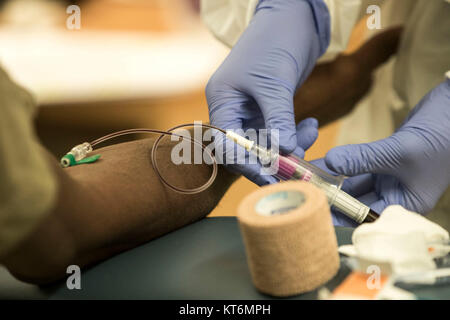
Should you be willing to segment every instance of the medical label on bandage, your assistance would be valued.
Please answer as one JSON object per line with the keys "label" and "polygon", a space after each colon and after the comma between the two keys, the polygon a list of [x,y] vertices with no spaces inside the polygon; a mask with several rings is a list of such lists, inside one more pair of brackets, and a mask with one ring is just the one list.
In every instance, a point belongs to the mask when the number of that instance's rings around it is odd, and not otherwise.
{"label": "medical label on bandage", "polygon": [[265,216],[269,216],[281,214],[285,214],[292,210],[297,208],[302,205],[305,201],[305,197],[303,193],[296,191],[283,191],[281,192],[277,192],[273,194],[267,196],[258,201],[255,207],[256,212],[261,215]]}

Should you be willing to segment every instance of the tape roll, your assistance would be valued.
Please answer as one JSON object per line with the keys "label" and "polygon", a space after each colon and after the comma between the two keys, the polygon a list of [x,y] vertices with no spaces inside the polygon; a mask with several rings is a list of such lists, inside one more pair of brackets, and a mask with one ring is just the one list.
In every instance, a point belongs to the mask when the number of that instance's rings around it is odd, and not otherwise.
{"label": "tape roll", "polygon": [[294,295],[314,290],[328,281],[336,274],[339,268],[339,259],[337,241],[333,226],[329,207],[325,194],[316,187],[305,182],[291,181],[263,187],[246,197],[241,203],[238,209],[238,219],[247,255],[247,260],[254,285],[260,291],[269,295],[282,297]]}

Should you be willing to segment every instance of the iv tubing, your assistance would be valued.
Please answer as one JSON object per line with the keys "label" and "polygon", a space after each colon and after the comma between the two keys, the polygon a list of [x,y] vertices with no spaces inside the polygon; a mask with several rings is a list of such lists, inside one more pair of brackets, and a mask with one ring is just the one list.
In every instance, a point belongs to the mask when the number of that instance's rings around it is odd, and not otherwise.
{"label": "iv tubing", "polygon": [[[218,165],[216,159],[210,150],[202,143],[190,137],[187,137],[171,132],[177,129],[187,127],[196,127],[198,124],[189,123],[176,126],[165,131],[161,130],[143,128],[133,129],[129,129],[116,132],[107,135],[90,142],[92,148],[97,145],[111,139],[124,135],[140,133],[145,133],[160,134],[153,145],[151,152],[151,158],[153,169],[160,180],[169,188],[176,192],[184,194],[195,194],[204,191],[212,185],[218,173]],[[203,185],[199,187],[191,189],[180,188],[171,184],[161,175],[156,159],[156,151],[162,139],[165,135],[176,136],[183,139],[187,139],[200,147],[207,152],[212,161],[213,171],[208,181]],[[208,124],[201,124],[201,127],[204,127],[217,130],[225,134],[226,134],[225,130]]]}

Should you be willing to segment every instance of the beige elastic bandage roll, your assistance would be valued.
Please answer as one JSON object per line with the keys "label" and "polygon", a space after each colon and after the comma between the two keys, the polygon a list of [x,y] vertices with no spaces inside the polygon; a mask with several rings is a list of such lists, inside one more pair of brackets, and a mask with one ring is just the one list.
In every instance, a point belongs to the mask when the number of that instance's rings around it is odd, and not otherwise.
{"label": "beige elastic bandage roll", "polygon": [[248,196],[243,200],[238,209],[238,219],[246,250],[248,263],[254,285],[260,291],[269,295],[282,297],[295,295],[313,290],[324,284],[334,276],[339,268],[339,258],[336,237],[333,226],[329,207],[326,197],[322,191],[310,184],[303,182],[284,182],[277,184],[263,187]]}

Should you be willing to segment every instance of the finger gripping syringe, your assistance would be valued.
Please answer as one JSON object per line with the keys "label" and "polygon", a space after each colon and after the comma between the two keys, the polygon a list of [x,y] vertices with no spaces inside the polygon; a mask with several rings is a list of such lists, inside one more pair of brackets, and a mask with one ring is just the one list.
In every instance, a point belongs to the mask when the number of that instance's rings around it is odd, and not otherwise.
{"label": "finger gripping syringe", "polygon": [[325,192],[328,199],[329,204],[342,213],[359,223],[374,222],[379,216],[367,206],[340,189],[345,178],[341,176],[334,176],[311,164],[304,160],[292,155],[284,156],[260,146],[253,141],[247,139],[232,131],[227,131],[225,135],[239,145],[245,148],[248,152],[253,154],[259,159],[262,164],[271,164],[271,167],[277,172],[273,175],[280,180],[300,180],[311,183]]}

